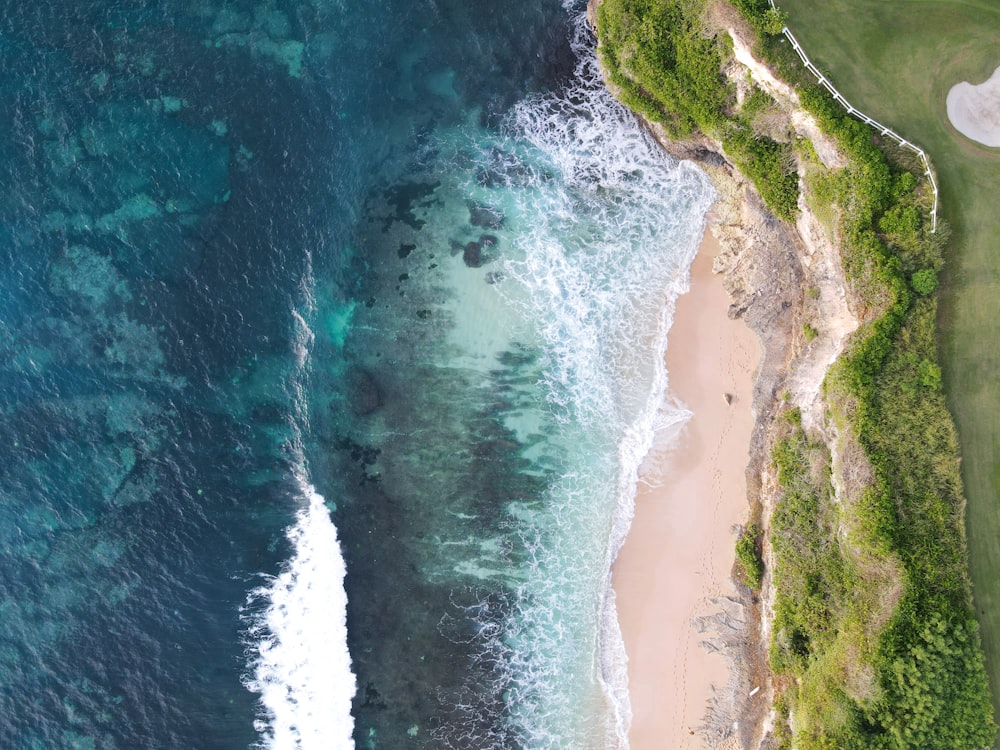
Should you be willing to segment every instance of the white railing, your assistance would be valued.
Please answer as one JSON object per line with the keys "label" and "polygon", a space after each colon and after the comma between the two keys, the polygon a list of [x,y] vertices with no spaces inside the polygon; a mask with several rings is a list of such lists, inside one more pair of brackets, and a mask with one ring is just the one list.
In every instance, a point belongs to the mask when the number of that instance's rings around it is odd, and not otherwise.
{"label": "white railing", "polygon": [[[784,27],[782,32],[792,45],[806,67],[846,110],[849,114],[858,118],[874,128],[884,136],[888,136],[901,146],[915,152],[920,158],[933,192],[932,221],[932,233],[936,231],[938,204],[938,188],[926,153],[918,146],[910,142],[888,127],[878,122],[851,105],[846,99],[816,67],[809,59],[799,43],[788,28]],[[773,9],[777,10],[774,0],[769,0]]]}

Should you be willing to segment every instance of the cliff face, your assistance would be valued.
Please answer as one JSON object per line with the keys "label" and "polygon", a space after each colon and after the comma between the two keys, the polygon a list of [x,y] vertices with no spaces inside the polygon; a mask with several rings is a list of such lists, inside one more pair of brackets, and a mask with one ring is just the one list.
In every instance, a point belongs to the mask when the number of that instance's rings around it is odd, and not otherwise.
{"label": "cliff face", "polygon": [[[742,319],[758,336],[762,355],[754,386],[753,411],[755,421],[747,471],[749,516],[763,528],[766,577],[759,593],[743,587],[739,598],[720,601],[718,615],[695,624],[706,636],[706,646],[723,654],[730,663],[730,684],[717,692],[701,731],[710,747],[766,748],[773,719],[774,688],[767,658],[773,620],[774,586],[769,572],[775,568],[767,533],[780,490],[769,458],[781,431],[777,414],[788,403],[800,408],[804,427],[822,436],[833,456],[835,487],[841,487],[836,475],[844,445],[829,417],[822,393],[823,379],[859,323],[845,278],[832,222],[825,223],[804,200],[806,171],[818,166],[799,157],[794,165],[800,181],[798,221],[790,225],[769,211],[751,181],[744,176],[726,153],[722,143],[703,136],[682,140],[671,139],[661,125],[644,119],[644,124],[670,155],[700,164],[720,194],[709,216],[709,226],[723,249],[713,265],[733,300],[728,315]],[[723,71],[741,97],[750,96],[749,82],[768,93],[778,105],[770,114],[769,128],[788,138],[808,142],[821,166],[835,169],[844,162],[836,144],[822,134],[813,117],[802,108],[794,91],[778,80],[750,53],[750,33],[738,17],[717,15],[710,22],[732,39],[734,56]],[[588,16],[595,25],[597,0],[590,0]]]}
{"label": "cliff face", "polygon": [[[773,449],[782,432],[777,413],[785,403],[800,407],[804,427],[822,436],[834,459],[834,486],[842,484],[836,478],[842,441],[829,417],[821,389],[829,367],[843,353],[847,338],[857,327],[835,237],[806,203],[800,189],[799,217],[794,226],[776,218],[765,206],[751,183],[726,156],[720,143],[702,141],[693,156],[708,173],[720,195],[710,218],[710,227],[724,249],[714,264],[733,300],[729,316],[742,318],[760,340],[762,358],[754,389],[754,426],[747,469],[748,502],[751,520],[757,520],[764,534],[765,578],[759,596],[745,588],[741,601],[720,602],[721,615],[705,627],[708,639],[730,659],[731,683],[719,693],[707,719],[704,733],[711,746],[719,746],[738,726],[739,747],[760,748],[769,732],[774,691],[767,656],[774,617],[773,552],[768,540],[771,521],[780,491],[770,462]],[[840,157],[835,145],[823,137],[812,118],[801,109],[793,92],[775,83],[765,68],[754,60],[737,27],[727,27],[737,52],[735,61],[725,72],[734,83],[742,84],[749,77],[780,104],[785,126],[794,137],[806,140],[834,166]],[[800,161],[796,165],[801,185],[809,165]],[[683,157],[685,145],[671,144],[668,150]]]}

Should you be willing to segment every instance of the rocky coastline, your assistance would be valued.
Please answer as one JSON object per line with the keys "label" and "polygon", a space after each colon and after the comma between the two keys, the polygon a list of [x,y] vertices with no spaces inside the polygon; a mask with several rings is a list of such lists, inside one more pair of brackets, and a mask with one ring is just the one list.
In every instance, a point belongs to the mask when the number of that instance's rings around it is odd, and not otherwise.
{"label": "rocky coastline", "polygon": [[[769,458],[778,435],[777,415],[786,402],[800,408],[804,425],[822,435],[834,459],[833,482],[839,496],[843,482],[837,475],[845,463],[837,459],[849,447],[828,417],[821,387],[829,367],[843,351],[849,335],[859,326],[858,305],[846,282],[836,238],[799,193],[799,219],[793,224],[779,219],[767,208],[753,184],[727,156],[721,143],[704,136],[673,141],[660,125],[639,117],[668,154],[700,165],[720,194],[709,215],[709,226],[723,250],[713,263],[732,299],[729,317],[742,319],[757,336],[762,354],[754,385],[753,409],[754,424],[746,473],[749,522],[759,524],[766,538],[780,488]],[[718,688],[699,731],[709,748],[769,748],[775,690],[768,661],[774,594],[769,544],[764,543],[765,576],[760,592],[740,584],[738,596],[718,600],[718,613],[692,624],[704,637],[703,647],[722,654],[730,665],[730,683]],[[720,11],[710,15],[708,22],[731,37],[735,55],[723,72],[743,97],[749,79],[772,96],[782,111],[772,126],[792,138],[808,140],[826,168],[838,167],[842,159],[834,142],[823,135],[812,117],[800,105],[793,90],[775,78],[751,53],[752,32],[737,14]],[[595,30],[597,0],[590,0],[587,17]],[[796,165],[801,187],[807,165],[800,160]],[[809,336],[804,330],[808,321],[823,321]]]}

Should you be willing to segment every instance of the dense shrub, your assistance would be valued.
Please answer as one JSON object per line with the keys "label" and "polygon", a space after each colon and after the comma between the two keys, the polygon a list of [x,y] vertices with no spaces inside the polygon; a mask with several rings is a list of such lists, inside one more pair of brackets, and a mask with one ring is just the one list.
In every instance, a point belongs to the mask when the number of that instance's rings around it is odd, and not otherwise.
{"label": "dense shrub", "polygon": [[[765,203],[779,217],[792,220],[797,212],[798,182],[790,147],[755,131],[746,119],[736,118],[734,89],[722,74],[722,42],[706,35],[701,20],[704,3],[699,0],[605,0],[598,6],[599,54],[606,73],[624,103],[647,118],[662,125],[673,138],[686,138],[699,131],[721,141],[726,152],[745,175],[753,181]],[[743,117],[751,118],[760,102],[751,98],[750,109]]]}
{"label": "dense shrub", "polygon": [[798,187],[798,176],[795,170],[790,145],[778,143],[768,137],[757,134],[748,126],[738,123],[723,141],[724,150],[744,175],[751,179],[765,203],[778,217],[793,222],[797,211]]}
{"label": "dense shrub", "polygon": [[936,290],[938,281],[936,272],[931,269],[922,269],[915,272],[911,277],[911,284],[913,288],[918,294],[925,295],[931,294]]}
{"label": "dense shrub", "polygon": [[787,19],[786,14],[776,9],[772,8],[768,0],[734,0],[733,4],[741,11],[760,36],[773,36],[781,33]]}
{"label": "dense shrub", "polygon": [[[778,671],[787,671],[802,677],[815,656],[829,646],[836,636],[838,622],[845,612],[847,586],[853,575],[836,542],[837,515],[831,503],[832,491],[827,470],[829,455],[824,445],[810,443],[801,426],[796,423],[796,409],[786,413],[787,435],[776,443],[772,457],[783,493],[772,518],[772,540],[776,562],[774,576],[776,593],[774,630],[775,636],[771,650],[772,666]],[[816,476],[816,466],[823,466],[820,476]]]}
{"label": "dense shrub", "polygon": [[748,584],[751,588],[759,590],[763,581],[764,565],[760,549],[762,541],[760,528],[754,524],[750,524],[739,537],[736,544],[736,556],[744,572]]}
{"label": "dense shrub", "polygon": [[731,88],[721,72],[721,56],[717,39],[703,36],[700,20],[701,3],[664,2],[660,0],[606,0],[598,7],[599,55],[609,78],[618,87],[625,102],[645,116],[664,125],[672,137],[687,137],[697,130],[712,134],[723,120],[725,108],[731,97]]}

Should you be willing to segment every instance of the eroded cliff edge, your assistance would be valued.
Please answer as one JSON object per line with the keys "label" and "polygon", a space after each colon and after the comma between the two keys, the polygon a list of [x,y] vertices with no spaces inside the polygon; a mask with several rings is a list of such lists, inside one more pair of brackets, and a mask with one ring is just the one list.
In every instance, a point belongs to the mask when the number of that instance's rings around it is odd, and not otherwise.
{"label": "eroded cliff edge", "polygon": [[[937,585],[932,579],[915,580],[913,564],[898,549],[907,529],[945,535],[950,566],[965,555],[962,499],[952,424],[938,397],[940,378],[933,339],[916,347],[907,338],[933,337],[933,279],[940,264],[933,252],[946,235],[931,237],[920,227],[921,187],[906,175],[905,159],[893,169],[900,194],[909,189],[916,197],[904,206],[890,203],[870,212],[871,231],[855,222],[856,200],[845,187],[835,197],[818,196],[860,153],[847,141],[825,134],[831,123],[818,121],[815,94],[810,108],[754,54],[761,30],[726,2],[704,3],[695,24],[682,11],[669,20],[683,41],[667,52],[678,57],[708,39],[722,39],[720,73],[730,91],[726,109],[755,111],[750,137],[767,142],[763,149],[726,127],[727,139],[712,137],[668,114],[672,96],[693,111],[692,121],[711,117],[712,101],[671,91],[659,103],[640,86],[623,92],[621,69],[605,70],[608,88],[643,117],[648,129],[671,155],[700,163],[720,193],[709,223],[724,250],[714,264],[733,300],[729,316],[742,318],[761,341],[762,361],[754,386],[754,425],[747,474],[749,520],[763,531],[757,546],[765,572],[759,590],[742,584],[740,597],[719,602],[719,615],[696,624],[706,633],[706,647],[719,650],[731,664],[730,684],[719,690],[700,730],[708,747],[783,748],[822,746],[822,740],[880,747],[983,746],[994,730],[965,569],[949,573],[947,605],[926,601],[919,586]],[[941,464],[939,502],[933,512],[949,516],[937,526],[920,507],[909,520],[908,489],[884,478],[893,449],[882,450],[865,403],[891,392],[896,378],[911,401],[928,400],[937,435],[932,460]],[[806,508],[822,532],[801,541],[836,548],[808,564],[832,567],[848,582],[823,582],[829,588],[812,603],[831,608],[797,631],[787,600],[802,573],[786,550],[801,532],[787,516]],[[894,223],[903,212],[926,247],[920,260]],[[807,496],[789,512],[787,499],[778,524],[786,558],[776,560],[775,512],[783,498]],[[966,724],[931,735],[943,712],[961,706]],[[935,671],[952,675],[947,694],[925,701]],[[872,368],[858,363],[874,338],[883,358]],[[779,604],[773,573],[784,564],[784,602]],[[858,607],[843,603],[861,581],[867,589]],[[884,261],[873,244],[870,258],[863,255],[870,234],[886,251]],[[681,90],[707,71],[693,63],[694,75],[679,79]],[[666,127],[650,116],[666,99]],[[599,0],[590,0],[588,16],[596,31]],[[937,610],[957,606],[960,615],[945,622]],[[900,615],[901,604],[924,609],[918,614]],[[791,181],[796,182],[794,209],[788,200]],[[847,637],[824,634],[823,629],[847,631]],[[874,656],[849,653],[851,649],[871,649]],[[829,373],[833,378],[842,384],[826,389]],[[756,156],[768,166],[762,179]],[[849,351],[849,365],[836,364]],[[648,44],[661,43],[652,32]]]}
{"label": "eroded cliff edge", "polygon": [[[687,141],[672,141],[659,125],[646,121],[650,130],[667,151],[676,157],[697,162],[708,174],[719,194],[708,221],[723,250],[714,265],[733,301],[728,314],[741,319],[755,332],[761,347],[761,363],[755,379],[753,405],[754,421],[747,475],[749,518],[763,529],[765,577],[759,594],[742,585],[740,599],[721,601],[717,617],[696,624],[706,635],[706,647],[720,651],[730,663],[730,684],[719,690],[701,731],[709,747],[718,747],[734,736],[742,748],[760,747],[770,732],[774,692],[767,654],[773,620],[773,564],[766,539],[779,491],[770,458],[779,433],[777,422],[780,409],[791,402],[799,407],[805,424],[826,431],[830,446],[837,445],[835,430],[826,417],[821,385],[830,366],[843,351],[847,337],[856,330],[859,321],[852,311],[837,246],[799,193],[799,219],[792,225],[776,217],[766,206],[753,185],[727,157],[721,144],[706,137]],[[800,138],[808,139],[834,165],[840,158],[835,145],[821,135],[812,118],[800,109],[793,93],[768,74],[766,67],[754,61],[736,24],[726,29],[742,54],[727,67],[726,76],[740,87],[749,79],[770,92],[783,109],[776,121]],[[804,178],[806,164],[796,164],[800,179]],[[806,323],[817,333],[807,341]]]}

